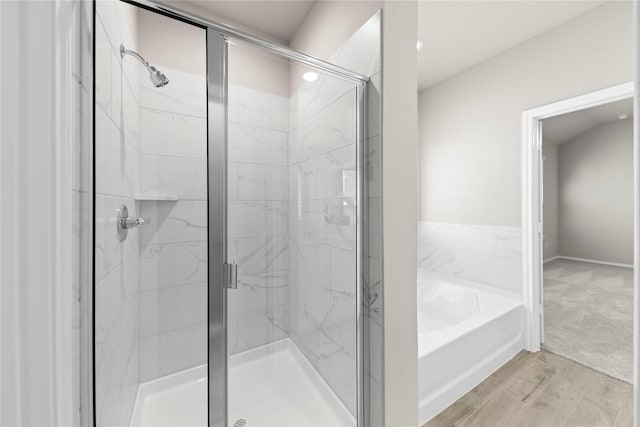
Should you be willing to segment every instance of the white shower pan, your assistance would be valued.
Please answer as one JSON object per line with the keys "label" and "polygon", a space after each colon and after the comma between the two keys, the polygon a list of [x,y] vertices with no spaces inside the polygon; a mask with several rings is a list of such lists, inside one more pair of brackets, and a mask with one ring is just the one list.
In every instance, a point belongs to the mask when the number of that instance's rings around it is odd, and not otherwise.
{"label": "white shower pan", "polygon": [[[357,421],[292,342],[288,338],[264,346],[231,356],[229,360],[229,395],[237,397],[229,401],[229,425],[240,419],[246,420],[246,427],[334,427],[338,426],[355,427]],[[207,364],[141,384],[137,396],[130,427],[155,426],[207,426]]]}

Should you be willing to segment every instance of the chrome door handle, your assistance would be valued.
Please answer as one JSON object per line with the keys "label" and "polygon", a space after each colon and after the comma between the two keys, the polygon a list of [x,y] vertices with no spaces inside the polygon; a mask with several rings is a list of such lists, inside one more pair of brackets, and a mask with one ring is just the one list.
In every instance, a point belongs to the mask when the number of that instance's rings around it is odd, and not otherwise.
{"label": "chrome door handle", "polygon": [[230,263],[225,263],[224,266],[226,286],[229,289],[237,289],[237,264],[234,262]]}

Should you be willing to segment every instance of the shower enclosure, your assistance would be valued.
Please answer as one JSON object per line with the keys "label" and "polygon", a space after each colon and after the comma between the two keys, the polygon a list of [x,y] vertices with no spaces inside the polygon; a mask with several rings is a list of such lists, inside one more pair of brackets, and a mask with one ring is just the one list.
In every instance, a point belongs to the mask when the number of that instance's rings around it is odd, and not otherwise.
{"label": "shower enclosure", "polygon": [[151,3],[105,1],[96,3],[95,23],[94,354],[94,425],[327,426],[365,426],[369,392],[368,323],[371,290],[365,287],[368,275],[366,173],[367,148],[365,106],[370,79],[366,76],[183,12]]}

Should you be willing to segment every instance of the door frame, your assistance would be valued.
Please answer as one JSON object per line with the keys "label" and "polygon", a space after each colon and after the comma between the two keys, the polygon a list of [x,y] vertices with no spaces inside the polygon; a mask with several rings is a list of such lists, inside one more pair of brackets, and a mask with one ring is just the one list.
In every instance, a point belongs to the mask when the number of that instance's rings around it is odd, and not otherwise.
{"label": "door frame", "polygon": [[208,284],[207,291],[208,308],[207,313],[208,331],[207,350],[208,388],[208,422],[210,426],[228,426],[228,392],[227,309],[227,290],[224,267],[227,262],[227,154],[228,147],[227,130],[227,100],[228,48],[227,37],[219,32],[208,27],[206,30],[207,96],[207,178]]}
{"label": "door frame", "polygon": [[[543,310],[542,291],[542,267],[543,263],[541,237],[542,231],[542,146],[540,123],[544,119],[634,97],[634,82],[629,82],[526,110],[522,114],[522,246],[522,258],[523,300],[525,311],[523,345],[526,350],[534,352],[540,351],[543,328],[542,319]],[[634,213],[634,224],[638,224],[639,213],[637,208]],[[634,280],[634,293],[639,293],[638,283]],[[639,188],[636,182],[633,194],[637,194]],[[634,341],[639,329],[634,326]],[[637,143],[634,137],[634,148],[637,152]],[[638,313],[638,307],[634,307],[634,312]],[[634,167],[637,172],[638,165]]]}

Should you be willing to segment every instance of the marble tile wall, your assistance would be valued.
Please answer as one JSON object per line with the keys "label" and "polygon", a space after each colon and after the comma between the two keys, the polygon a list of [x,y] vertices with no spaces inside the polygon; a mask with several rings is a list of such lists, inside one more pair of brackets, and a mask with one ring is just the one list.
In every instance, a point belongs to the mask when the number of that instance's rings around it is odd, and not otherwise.
{"label": "marble tile wall", "polygon": [[288,224],[289,213],[288,136],[288,97],[247,88],[233,83],[229,87],[228,145],[229,149],[228,178],[228,260],[238,263],[238,288],[228,294],[228,345],[230,354],[234,354],[287,337],[288,325],[289,259]]}
{"label": "marble tile wall", "polygon": [[518,294],[522,294],[522,272],[521,247],[522,243],[521,228],[514,227],[443,223],[433,222],[419,222],[419,233],[418,267],[495,287]]}
{"label": "marble tile wall", "polygon": [[310,362],[350,410],[356,412],[356,263],[356,91],[354,85],[326,76],[321,76],[316,83],[303,83],[292,96],[289,145],[289,335]]}
{"label": "marble tile wall", "polygon": [[[137,216],[140,208],[133,198],[140,188],[140,162],[138,69],[128,64],[130,58],[120,59],[119,48],[121,41],[135,50],[137,29],[128,24],[136,21],[132,18],[133,8],[125,3],[112,1],[96,1],[95,46],[96,63],[95,74],[95,154],[96,158],[95,231],[95,354],[96,371],[95,382],[96,416],[98,425],[128,425],[133,407],[139,381],[138,356],[139,352],[138,329],[139,274],[138,269],[139,247],[137,233],[133,232],[125,242],[118,242],[116,230],[116,217],[121,204],[127,204],[130,216]],[[81,156],[88,152],[81,149]],[[78,203],[84,204],[82,196]]]}
{"label": "marble tile wall", "polygon": [[141,216],[149,220],[149,224],[140,229],[140,302],[139,306],[140,380],[146,381],[206,363],[207,354],[207,173],[206,76],[191,74],[156,63],[171,81],[163,88],[154,88],[146,75],[140,76],[140,194],[145,197],[172,196],[178,200],[145,200],[139,202]]}

